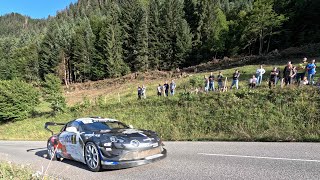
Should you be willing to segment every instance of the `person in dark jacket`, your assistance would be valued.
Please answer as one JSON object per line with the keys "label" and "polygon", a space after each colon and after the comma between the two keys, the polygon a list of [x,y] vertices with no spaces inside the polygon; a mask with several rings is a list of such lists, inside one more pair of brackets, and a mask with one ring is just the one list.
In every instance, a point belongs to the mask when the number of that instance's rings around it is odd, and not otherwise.
{"label": "person in dark jacket", "polygon": [[168,96],[169,94],[169,87],[170,89],[168,82],[166,81],[164,85],[165,89],[165,96]]}
{"label": "person in dark jacket", "polygon": [[289,61],[285,67],[283,73],[283,74],[285,85],[290,85],[292,82],[291,83],[292,79],[293,71],[293,67],[291,63],[291,61]]}
{"label": "person in dark jacket", "polygon": [[239,89],[238,83],[239,85],[239,80],[240,74],[238,69],[236,69],[234,75],[233,73],[233,78],[232,76],[233,80],[230,88],[231,90],[234,85],[235,85],[237,90],[238,89]]}

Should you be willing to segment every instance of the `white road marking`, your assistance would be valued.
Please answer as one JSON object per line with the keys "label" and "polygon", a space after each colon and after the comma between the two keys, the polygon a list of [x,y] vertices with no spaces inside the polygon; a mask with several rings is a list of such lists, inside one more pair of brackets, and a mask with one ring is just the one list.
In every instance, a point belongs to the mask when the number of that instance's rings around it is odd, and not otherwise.
{"label": "white road marking", "polygon": [[212,156],[229,157],[247,158],[258,159],[263,159],[276,160],[293,161],[309,162],[313,162],[320,163],[320,160],[304,159],[299,159],[283,158],[270,157],[254,156],[238,155],[219,154],[200,153],[196,153],[199,155]]}

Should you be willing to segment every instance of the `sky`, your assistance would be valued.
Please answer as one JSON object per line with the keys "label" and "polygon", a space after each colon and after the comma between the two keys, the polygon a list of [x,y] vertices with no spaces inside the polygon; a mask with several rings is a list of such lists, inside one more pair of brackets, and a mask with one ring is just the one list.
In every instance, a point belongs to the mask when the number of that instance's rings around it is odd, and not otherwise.
{"label": "sky", "polygon": [[13,12],[18,13],[29,16],[32,18],[43,19],[41,18],[46,18],[50,15],[51,16],[55,16],[57,11],[64,9],[71,3],[74,3],[78,1],[76,0],[0,0],[0,16],[6,14]]}

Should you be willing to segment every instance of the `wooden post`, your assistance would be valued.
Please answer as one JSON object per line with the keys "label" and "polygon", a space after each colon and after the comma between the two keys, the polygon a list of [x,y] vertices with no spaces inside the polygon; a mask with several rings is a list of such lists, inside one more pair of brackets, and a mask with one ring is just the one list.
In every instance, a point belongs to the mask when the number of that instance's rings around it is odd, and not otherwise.
{"label": "wooden post", "polygon": [[223,89],[223,92],[227,92],[228,91],[227,82],[227,78],[226,76],[225,81]]}
{"label": "wooden post", "polygon": [[118,92],[118,98],[119,104],[121,102],[120,95]]}

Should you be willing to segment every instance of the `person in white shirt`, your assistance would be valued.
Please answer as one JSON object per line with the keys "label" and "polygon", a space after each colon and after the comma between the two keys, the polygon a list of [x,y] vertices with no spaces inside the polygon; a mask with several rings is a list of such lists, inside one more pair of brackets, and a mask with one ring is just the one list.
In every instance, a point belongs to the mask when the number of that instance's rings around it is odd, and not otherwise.
{"label": "person in white shirt", "polygon": [[306,76],[305,76],[301,82],[300,81],[300,85],[308,85],[309,83]]}
{"label": "person in white shirt", "polygon": [[256,79],[255,75],[253,75],[252,78],[249,79],[249,88],[255,88],[255,87],[257,83],[257,77]]}
{"label": "person in white shirt", "polygon": [[256,70],[257,81],[257,85],[261,85],[263,78],[263,74],[265,74],[266,70],[265,72],[265,68],[264,70],[262,64],[259,69]]}

